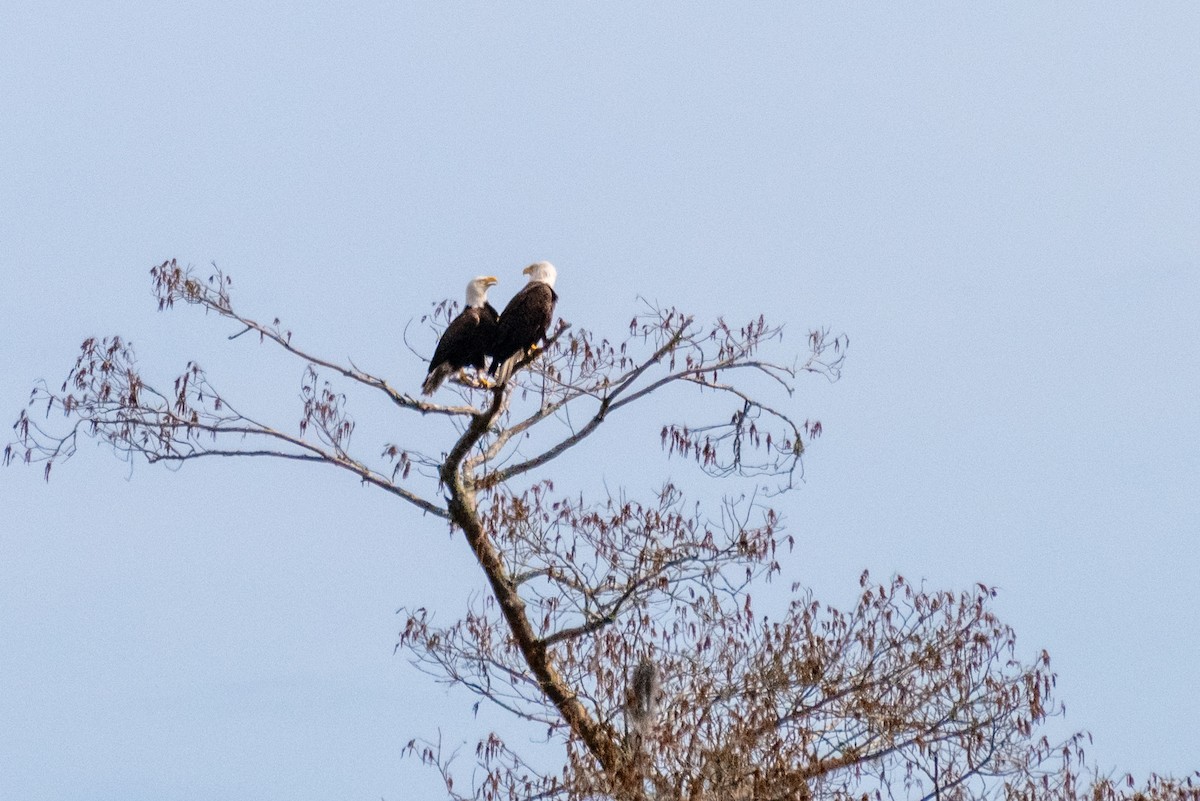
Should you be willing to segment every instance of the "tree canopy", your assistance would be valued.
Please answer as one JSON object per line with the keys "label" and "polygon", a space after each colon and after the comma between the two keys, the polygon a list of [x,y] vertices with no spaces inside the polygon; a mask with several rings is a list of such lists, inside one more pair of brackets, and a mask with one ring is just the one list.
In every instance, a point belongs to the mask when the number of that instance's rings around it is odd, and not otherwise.
{"label": "tree canopy", "polygon": [[[160,310],[193,305],[236,325],[231,340],[248,334],[298,360],[302,377],[299,422],[250,416],[193,361],[168,384],[143,377],[132,346],[120,337],[88,338],[61,386],[37,385],[4,460],[51,466],[74,453],[81,436],[101,439],[122,457],[174,464],[210,456],[296,460],[337,468],[461,532],[488,587],[461,617],[442,624],[425,605],[405,610],[398,646],[432,679],[451,682],[546,735],[548,745],[514,744],[490,733],[467,760],[445,751],[429,733],[417,733],[407,752],[442,775],[450,799],[883,799],[1200,799],[1194,781],[1151,777],[1142,784],[1096,775],[1086,762],[1084,733],[1052,742],[1043,724],[1061,711],[1048,653],[1023,654],[1013,631],[991,611],[995,589],[981,584],[962,591],[929,590],[898,575],[879,582],[863,572],[856,603],[844,610],[822,603],[805,587],[780,581],[794,543],[772,503],[796,487],[806,450],[822,427],[794,411],[796,382],[806,376],[838,378],[849,340],[819,327],[808,332],[799,355],[790,355],[782,326],[765,321],[700,323],[682,311],[645,303],[618,337],[557,324],[540,352],[528,355],[505,385],[455,378],[440,391],[453,402],[424,400],[360,368],[311,353],[276,319],[266,324],[235,307],[229,277],[218,271],[206,279],[170,260],[150,270]],[[608,420],[669,394],[675,417],[655,424],[657,442],[606,444],[630,459],[654,447],[731,487],[723,497],[689,496],[685,481],[664,481],[647,497],[625,486],[556,491],[555,461],[571,450],[601,447]],[[397,413],[396,440],[360,445],[350,410],[351,392],[380,393]],[[449,418],[453,435],[432,450],[418,431],[421,419]],[[427,320],[436,332],[453,317],[455,305],[441,302]],[[753,598],[770,597],[783,612],[762,614]]]}

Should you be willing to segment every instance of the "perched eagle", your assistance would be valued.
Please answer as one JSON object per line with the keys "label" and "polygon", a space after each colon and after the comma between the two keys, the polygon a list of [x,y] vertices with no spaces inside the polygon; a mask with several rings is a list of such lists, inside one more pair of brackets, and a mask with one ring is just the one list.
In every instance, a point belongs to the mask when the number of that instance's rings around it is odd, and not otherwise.
{"label": "perched eagle", "polygon": [[490,351],[497,328],[498,313],[487,301],[487,290],[498,282],[493,276],[479,276],[468,282],[466,293],[466,307],[450,323],[442,334],[430,363],[427,376],[422,385],[422,393],[431,396],[451,373],[471,365],[481,371],[485,365],[485,355]]}
{"label": "perched eagle", "polygon": [[489,371],[501,385],[510,377],[518,362],[524,357],[527,350],[537,344],[544,337],[551,322],[556,302],[558,297],[553,288],[556,278],[556,270],[551,263],[543,261],[529,266],[522,272],[530,277],[528,284],[511,299],[500,316],[490,354],[493,358]]}

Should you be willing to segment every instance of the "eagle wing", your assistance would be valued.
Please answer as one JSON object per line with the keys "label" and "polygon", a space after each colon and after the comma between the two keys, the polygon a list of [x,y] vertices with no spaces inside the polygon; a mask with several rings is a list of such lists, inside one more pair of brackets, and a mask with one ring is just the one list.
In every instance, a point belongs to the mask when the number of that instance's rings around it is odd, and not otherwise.
{"label": "eagle wing", "polygon": [[424,394],[432,394],[452,371],[471,366],[481,370],[485,365],[485,355],[491,347],[498,318],[496,310],[488,303],[481,308],[468,307],[453,319],[442,334],[429,365],[427,376],[422,388]]}
{"label": "eagle wing", "polygon": [[499,319],[493,344],[490,354],[493,358],[489,372],[496,376],[501,365],[515,355],[520,354],[543,338],[551,322],[558,294],[547,284],[542,282],[530,282],[509,301]]}

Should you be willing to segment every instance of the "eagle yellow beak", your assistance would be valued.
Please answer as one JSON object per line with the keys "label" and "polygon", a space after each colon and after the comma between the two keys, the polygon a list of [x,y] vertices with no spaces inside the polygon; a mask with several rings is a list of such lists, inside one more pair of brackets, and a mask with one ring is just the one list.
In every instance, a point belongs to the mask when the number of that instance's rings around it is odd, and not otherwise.
{"label": "eagle yellow beak", "polygon": [[493,276],[485,276],[483,280],[486,287],[490,287],[498,284],[498,279]]}
{"label": "eagle yellow beak", "polygon": [[522,275],[530,275],[532,272],[535,266],[531,264],[522,271]]}

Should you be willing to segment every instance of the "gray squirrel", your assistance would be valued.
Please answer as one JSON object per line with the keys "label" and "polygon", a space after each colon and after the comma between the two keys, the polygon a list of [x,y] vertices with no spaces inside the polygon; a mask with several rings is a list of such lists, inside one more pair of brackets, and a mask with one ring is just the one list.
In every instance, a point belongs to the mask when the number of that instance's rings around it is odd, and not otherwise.
{"label": "gray squirrel", "polygon": [[654,723],[661,692],[657,666],[648,658],[644,657],[634,669],[628,694],[629,698],[626,706],[627,724],[630,731],[644,737],[649,733]]}

